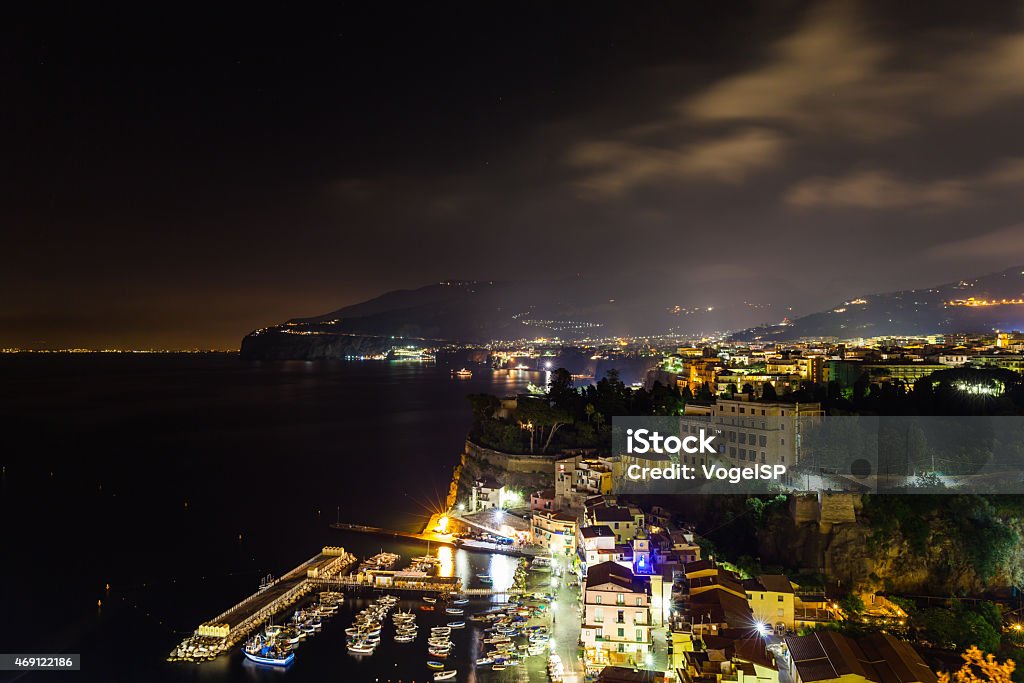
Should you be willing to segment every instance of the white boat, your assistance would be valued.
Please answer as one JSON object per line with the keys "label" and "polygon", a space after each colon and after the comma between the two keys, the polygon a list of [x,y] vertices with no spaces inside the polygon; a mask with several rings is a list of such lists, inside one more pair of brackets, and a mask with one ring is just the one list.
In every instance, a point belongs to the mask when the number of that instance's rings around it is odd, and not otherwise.
{"label": "white boat", "polygon": [[395,642],[404,643],[410,643],[415,641],[416,636],[412,634],[396,634],[394,638]]}
{"label": "white boat", "polygon": [[441,671],[434,674],[433,680],[438,681],[446,680],[450,680],[455,678],[457,674],[457,670],[444,670],[446,671]]}
{"label": "white boat", "polygon": [[465,621],[454,621],[448,623],[448,627],[454,629],[460,629],[465,627]]}
{"label": "white boat", "polygon": [[462,608],[450,607],[445,609],[445,614],[456,615],[460,615],[464,614],[464,610]]}
{"label": "white boat", "polygon": [[359,654],[372,654],[375,649],[375,645],[362,643],[350,643],[347,648],[350,653]]}

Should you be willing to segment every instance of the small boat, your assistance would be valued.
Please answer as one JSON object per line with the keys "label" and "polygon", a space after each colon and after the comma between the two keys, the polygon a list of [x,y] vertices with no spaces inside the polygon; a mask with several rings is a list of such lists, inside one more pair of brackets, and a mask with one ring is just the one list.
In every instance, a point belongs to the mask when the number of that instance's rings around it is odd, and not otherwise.
{"label": "small boat", "polygon": [[494,662],[493,658],[485,657],[476,660],[476,664],[479,666],[489,665]]}
{"label": "small boat", "polygon": [[435,607],[432,605],[421,605],[420,604],[419,609],[423,611],[434,611]]}
{"label": "small boat", "polygon": [[466,598],[457,598],[452,601],[453,606],[454,605],[463,605],[468,604],[469,600]]}
{"label": "small boat", "polygon": [[415,641],[416,636],[411,634],[396,634],[394,637],[395,642],[404,643],[410,643]]}
{"label": "small boat", "polygon": [[457,670],[445,670],[434,674],[433,680],[437,681],[454,679],[457,674]]}
{"label": "small boat", "polygon": [[507,666],[503,663],[494,663],[491,668],[493,671],[497,671],[504,670]]}
{"label": "small boat", "polygon": [[426,664],[428,668],[433,669],[439,670],[444,668],[444,664],[442,662],[434,661],[427,661]]}
{"label": "small boat", "polygon": [[372,654],[375,649],[375,645],[371,644],[356,643],[352,643],[347,646],[348,651],[355,654]]}
{"label": "small boat", "polygon": [[433,604],[438,600],[434,597],[424,596],[422,601],[429,604]]}
{"label": "small boat", "polygon": [[465,627],[465,621],[454,621],[452,622],[448,622],[448,627],[454,629],[459,629]]}
{"label": "small boat", "polygon": [[464,612],[464,610],[460,608],[450,607],[445,609],[445,614],[456,615],[462,615]]}
{"label": "small boat", "polygon": [[453,371],[453,375],[459,378],[472,378],[472,372],[464,367],[456,371]]}

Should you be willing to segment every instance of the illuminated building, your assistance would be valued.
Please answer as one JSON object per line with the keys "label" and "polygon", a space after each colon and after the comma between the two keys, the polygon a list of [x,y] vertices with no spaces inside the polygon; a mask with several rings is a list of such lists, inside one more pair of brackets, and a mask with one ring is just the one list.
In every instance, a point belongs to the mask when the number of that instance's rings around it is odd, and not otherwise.
{"label": "illuminated building", "polygon": [[590,568],[584,588],[581,639],[584,649],[584,658],[588,668],[596,669],[609,664],[634,664],[643,661],[651,647],[650,583],[648,579],[635,576],[629,569],[613,562],[605,562]]}
{"label": "illuminated building", "polygon": [[552,554],[573,555],[576,551],[577,528],[578,524],[575,516],[559,511],[552,511],[548,512],[536,512],[532,515],[531,524],[531,532],[534,542],[548,549]]}
{"label": "illuminated building", "polygon": [[[806,403],[752,400],[746,395],[738,394],[731,398],[719,398],[705,414],[684,415],[680,420],[681,433],[696,435],[703,429],[715,428],[722,432],[726,450],[719,456],[733,466],[751,463],[792,466],[799,461],[799,435],[802,419],[823,416],[820,403]],[[683,464],[698,466],[705,464],[703,456],[696,455],[682,456]]]}
{"label": "illuminated building", "polygon": [[791,630],[795,628],[795,598],[793,586],[787,577],[783,575],[760,575],[755,578],[744,580],[742,584],[749,604],[754,614],[755,619],[774,628],[778,631],[782,629]]}

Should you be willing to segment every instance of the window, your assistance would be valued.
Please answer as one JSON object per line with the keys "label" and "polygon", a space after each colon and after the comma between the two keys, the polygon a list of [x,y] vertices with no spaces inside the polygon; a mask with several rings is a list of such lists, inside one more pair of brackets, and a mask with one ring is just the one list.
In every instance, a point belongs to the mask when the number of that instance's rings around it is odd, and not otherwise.
{"label": "window", "polygon": [[624,628],[621,627],[617,629],[617,636],[620,638],[624,638]]}
{"label": "window", "polygon": [[761,463],[766,463],[766,455],[764,451],[762,451],[761,454]]}
{"label": "window", "polygon": [[754,598],[753,597],[751,593],[747,593],[746,596],[748,601],[749,601]]}
{"label": "window", "polygon": [[760,435],[759,440],[759,446],[763,448],[764,447],[766,447],[767,439],[766,435]]}
{"label": "window", "polygon": [[603,610],[602,608],[597,608],[594,612],[594,619],[595,623],[603,623],[604,619]]}
{"label": "window", "polygon": [[636,629],[636,636],[635,640],[638,642],[642,642],[644,640],[643,633],[642,629]]}
{"label": "window", "polygon": [[624,610],[618,610],[617,613],[617,617],[616,619],[617,623],[624,623]]}
{"label": "window", "polygon": [[784,597],[781,595],[780,594],[777,598],[777,602],[782,602],[784,601]]}
{"label": "window", "polygon": [[736,448],[734,447],[730,447],[729,450],[729,456],[735,458],[736,456]]}
{"label": "window", "polygon": [[616,595],[616,604],[621,605],[625,604],[624,598],[624,594],[620,593]]}
{"label": "window", "polygon": [[636,600],[636,605],[638,606],[642,606],[643,604],[643,600],[641,597],[637,597]]}
{"label": "window", "polygon": [[784,615],[784,609],[780,608],[777,611],[777,616],[779,617],[783,617]]}
{"label": "window", "polygon": [[634,624],[641,624],[645,623],[645,617],[643,611],[636,611],[634,618]]}
{"label": "window", "polygon": [[602,595],[598,593],[595,597],[595,604],[599,604],[598,605],[602,604]]}
{"label": "window", "polygon": [[603,628],[598,627],[600,628],[597,628],[595,633],[597,638],[603,638]]}
{"label": "window", "polygon": [[745,448],[740,448],[739,451],[739,458],[742,460],[746,460],[746,454],[747,452]]}

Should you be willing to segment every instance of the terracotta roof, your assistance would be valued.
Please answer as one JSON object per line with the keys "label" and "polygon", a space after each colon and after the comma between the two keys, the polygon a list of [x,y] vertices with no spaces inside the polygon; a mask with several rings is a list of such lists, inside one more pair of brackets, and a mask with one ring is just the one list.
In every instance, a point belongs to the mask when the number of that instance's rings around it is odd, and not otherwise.
{"label": "terracotta roof", "polygon": [[801,680],[807,683],[835,679],[848,674],[858,675],[876,683],[936,683],[937,677],[908,643],[899,640],[889,634],[878,633],[856,640],[831,631],[819,631],[806,636],[785,638],[787,645]]}

